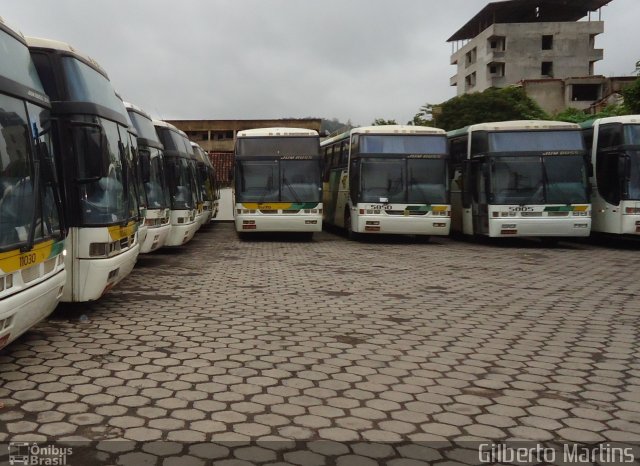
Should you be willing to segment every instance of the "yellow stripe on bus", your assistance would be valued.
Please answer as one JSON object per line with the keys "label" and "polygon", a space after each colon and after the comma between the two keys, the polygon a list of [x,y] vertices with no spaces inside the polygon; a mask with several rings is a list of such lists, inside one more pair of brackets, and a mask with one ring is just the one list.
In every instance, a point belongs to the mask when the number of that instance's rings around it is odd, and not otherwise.
{"label": "yellow stripe on bus", "polygon": [[0,253],[0,270],[5,273],[12,273],[22,269],[28,268],[39,264],[50,258],[54,240],[51,240],[35,245],[31,251],[22,254],[19,249],[14,250],[3,253]]}
{"label": "yellow stripe on bus", "polygon": [[242,203],[243,208],[253,210],[280,210],[278,209],[286,210],[290,209],[293,203]]}
{"label": "yellow stripe on bus", "polygon": [[137,229],[138,223],[132,220],[127,226],[115,226],[107,227],[112,241],[118,241],[122,239],[130,236],[134,234]]}
{"label": "yellow stripe on bus", "polygon": [[444,205],[442,206],[432,206],[432,211],[435,212],[441,212],[446,211],[448,210],[448,206]]}
{"label": "yellow stripe on bus", "polygon": [[582,212],[587,211],[588,207],[587,205],[582,205],[578,206],[573,206],[573,210],[575,211]]}

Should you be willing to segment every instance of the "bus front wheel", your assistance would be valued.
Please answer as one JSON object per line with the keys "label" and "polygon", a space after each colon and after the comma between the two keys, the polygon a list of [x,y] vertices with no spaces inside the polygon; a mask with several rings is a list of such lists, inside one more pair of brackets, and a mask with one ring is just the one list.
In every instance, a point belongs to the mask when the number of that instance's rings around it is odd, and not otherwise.
{"label": "bus front wheel", "polygon": [[347,237],[351,240],[358,240],[359,235],[355,232],[352,230],[351,216],[349,208],[348,207],[345,211],[344,218],[344,225],[347,233]]}

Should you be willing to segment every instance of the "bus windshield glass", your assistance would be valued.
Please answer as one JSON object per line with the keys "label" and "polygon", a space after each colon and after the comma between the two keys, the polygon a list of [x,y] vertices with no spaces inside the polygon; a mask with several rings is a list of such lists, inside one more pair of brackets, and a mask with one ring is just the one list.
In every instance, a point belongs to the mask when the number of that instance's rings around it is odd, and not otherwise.
{"label": "bus windshield glass", "polygon": [[2,58],[3,62],[12,66],[3,66],[2,75],[16,82],[29,87],[44,94],[44,90],[31,57],[28,47],[24,44],[6,32],[0,30],[0,50],[2,50]]}
{"label": "bus windshield glass", "polygon": [[164,170],[159,150],[155,148],[147,148],[150,154],[149,171],[149,178],[144,185],[147,196],[148,208],[153,209],[160,209],[168,207],[170,204],[168,189],[165,189],[166,184],[165,183]]}
{"label": "bus windshield glass", "polygon": [[490,152],[537,152],[560,151],[580,151],[584,150],[584,145],[581,132],[577,130],[546,130],[542,131],[505,131],[489,133],[489,140]]}
{"label": "bus windshield glass", "polygon": [[581,156],[521,156],[517,157],[496,157],[492,159],[492,188],[494,204],[507,204],[524,205],[588,203],[587,188],[587,169],[585,159]]}
{"label": "bus windshield glass", "polygon": [[298,203],[315,202],[320,202],[321,192],[321,168],[319,159],[305,160],[283,160],[241,160],[237,162],[238,170],[238,178],[236,192],[236,196],[240,202],[294,202]]}
{"label": "bus windshield glass", "polygon": [[319,137],[246,137],[237,139],[237,155],[250,157],[253,156],[272,156],[276,157],[287,156],[312,155],[319,155]]}
{"label": "bus windshield glass", "polygon": [[187,159],[180,157],[164,157],[168,187],[169,186],[171,210],[190,210],[195,208],[195,200],[194,187],[192,183],[192,177],[191,168]]}
{"label": "bus windshield glass", "polygon": [[166,151],[167,150],[176,151],[181,153],[185,153],[185,146],[182,138],[179,133],[177,133],[167,128],[160,127],[156,127],[158,136]]}
{"label": "bus windshield glass", "polygon": [[447,150],[447,140],[445,136],[435,135],[423,136],[425,135],[370,135],[361,137],[360,148],[360,153],[367,154],[446,154]]}
{"label": "bus windshield glass", "polygon": [[361,191],[360,202],[368,202],[413,203],[420,204],[447,203],[446,161],[442,158],[437,159],[373,158],[368,157],[361,160],[361,176],[360,181]]}
{"label": "bus windshield glass", "polygon": [[[127,182],[124,172],[130,169],[123,162],[120,156],[118,127],[116,123],[104,119],[100,119],[103,132],[97,131],[90,127],[77,126],[72,129],[74,147],[74,151],[77,155],[78,171],[80,182],[79,187],[80,195],[81,213],[84,225],[103,225],[123,222],[130,218],[132,211],[131,207],[132,199],[129,192],[131,188]],[[103,155],[105,159],[100,161],[105,167],[106,175],[98,179],[94,179],[84,174],[90,172],[89,165],[96,162],[86,158],[84,154],[95,154],[96,151],[88,146],[100,146],[104,145]],[[101,136],[104,140],[100,141]]]}
{"label": "bus windshield glass", "polygon": [[114,90],[109,80],[99,72],[77,59],[75,57],[62,57],[62,61],[69,93],[69,100],[81,102],[92,102],[101,105],[118,113],[125,114],[126,111],[123,103],[116,95]]}
{"label": "bus windshield glass", "polygon": [[157,132],[156,134],[155,128],[152,121],[145,117],[133,111],[129,111],[128,113],[131,120],[138,134],[138,137],[152,141],[159,142]]}
{"label": "bus windshield glass", "polygon": [[640,146],[640,124],[628,124],[624,126],[624,140],[626,145]]}

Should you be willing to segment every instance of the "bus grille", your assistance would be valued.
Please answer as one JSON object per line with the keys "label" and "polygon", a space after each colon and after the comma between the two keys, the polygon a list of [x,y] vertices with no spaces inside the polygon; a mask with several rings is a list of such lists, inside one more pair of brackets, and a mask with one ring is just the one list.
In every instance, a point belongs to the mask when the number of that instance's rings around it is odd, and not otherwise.
{"label": "bus grille", "polygon": [[263,214],[277,214],[278,212],[278,210],[261,210],[259,211]]}
{"label": "bus grille", "polygon": [[[388,215],[404,216],[405,214],[405,210],[385,210],[384,212]],[[407,215],[414,216],[423,216],[427,214],[427,212],[425,211],[409,210]]]}
{"label": "bus grille", "polygon": [[296,214],[300,212],[300,210],[283,210],[282,213],[285,214]]}
{"label": "bus grille", "polygon": [[22,279],[24,283],[28,283],[34,280],[35,280],[41,276],[40,271],[40,265],[36,265],[23,270],[22,269],[21,276],[22,274]]}
{"label": "bus grille", "polygon": [[569,216],[569,212],[567,211],[561,211],[557,212],[547,212],[548,216],[555,216],[564,217]]}
{"label": "bus grille", "polygon": [[521,216],[524,217],[542,217],[543,213],[541,212],[521,212]]}

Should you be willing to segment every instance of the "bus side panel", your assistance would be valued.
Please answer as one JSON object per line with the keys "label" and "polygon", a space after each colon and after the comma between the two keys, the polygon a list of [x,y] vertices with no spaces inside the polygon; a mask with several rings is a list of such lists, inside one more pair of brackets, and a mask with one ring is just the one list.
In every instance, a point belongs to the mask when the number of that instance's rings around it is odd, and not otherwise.
{"label": "bus side panel", "polygon": [[331,169],[329,177],[329,181],[324,190],[323,195],[323,203],[325,211],[325,217],[330,224],[339,225],[341,221],[341,215],[338,215],[337,209],[339,188],[342,169]]}

